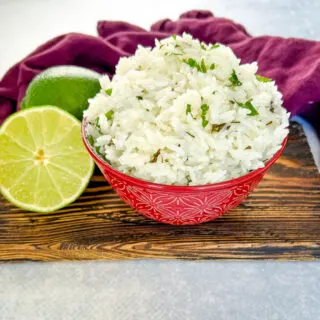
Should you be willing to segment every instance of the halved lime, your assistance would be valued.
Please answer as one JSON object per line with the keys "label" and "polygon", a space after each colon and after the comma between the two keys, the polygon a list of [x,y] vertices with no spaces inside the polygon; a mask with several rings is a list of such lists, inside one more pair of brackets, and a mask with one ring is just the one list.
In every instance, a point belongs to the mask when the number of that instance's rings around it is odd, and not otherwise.
{"label": "halved lime", "polygon": [[50,212],[63,207],[77,199],[85,189],[93,173],[94,163],[86,151],[81,138],[81,124],[75,117],[56,107],[46,106],[26,109],[12,115],[5,121],[0,129],[0,192],[13,204],[26,210],[41,212]]}

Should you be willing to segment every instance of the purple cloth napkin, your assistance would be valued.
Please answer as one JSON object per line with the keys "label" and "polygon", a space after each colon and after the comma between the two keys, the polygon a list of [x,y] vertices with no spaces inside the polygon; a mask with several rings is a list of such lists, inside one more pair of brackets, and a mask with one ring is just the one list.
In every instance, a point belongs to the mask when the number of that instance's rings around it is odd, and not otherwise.
{"label": "purple cloth napkin", "polygon": [[190,11],[181,15],[177,21],[163,20],[155,23],[149,31],[125,22],[115,21],[100,21],[97,26],[98,37],[72,33],[57,37],[42,45],[8,71],[0,82],[0,123],[11,113],[17,110],[27,87],[32,78],[46,68],[57,65],[77,65],[92,69],[102,73],[112,75],[120,57],[134,54],[138,44],[146,46],[153,46],[155,38],[161,39],[173,34],[180,34],[187,32],[204,42],[211,43],[219,42],[230,46],[243,63],[257,61],[259,65],[259,74],[275,79],[278,86],[283,95],[285,108],[293,114],[308,114],[313,123],[320,128],[320,42],[292,38],[288,39],[268,36],[253,37],[249,35],[243,26],[227,19],[214,17],[210,11]]}

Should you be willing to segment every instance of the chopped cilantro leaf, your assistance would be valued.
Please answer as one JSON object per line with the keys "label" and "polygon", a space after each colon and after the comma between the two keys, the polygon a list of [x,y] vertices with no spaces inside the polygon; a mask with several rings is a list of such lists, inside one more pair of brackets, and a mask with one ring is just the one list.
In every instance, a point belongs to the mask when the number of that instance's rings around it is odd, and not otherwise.
{"label": "chopped cilantro leaf", "polygon": [[150,163],[155,163],[157,161],[158,157],[160,154],[161,150],[159,149],[158,148],[157,152],[154,153],[150,161]]}
{"label": "chopped cilantro leaf", "polygon": [[194,138],[196,137],[192,134],[188,132],[186,132],[187,134],[193,138]]}
{"label": "chopped cilantro leaf", "polygon": [[202,50],[206,50],[206,46],[203,44],[201,44],[201,48]]}
{"label": "chopped cilantro leaf", "polygon": [[112,92],[112,88],[108,88],[110,89],[105,90],[106,94],[109,96],[111,96]]}
{"label": "chopped cilantro leaf", "polygon": [[191,105],[189,104],[187,104],[186,109],[186,114],[187,116],[190,112],[191,114]]}
{"label": "chopped cilantro leaf", "polygon": [[214,132],[220,132],[220,131],[225,125],[225,123],[220,123],[222,124],[213,124],[211,130],[212,134]]}
{"label": "chopped cilantro leaf", "polygon": [[201,65],[199,65],[199,64],[195,59],[191,58],[183,60],[183,62],[187,63],[191,68],[195,68],[200,72],[206,73],[207,71],[207,69],[203,59],[201,61]]}
{"label": "chopped cilantro leaf", "polygon": [[273,80],[269,78],[258,75],[256,75],[256,79],[260,82],[272,82]]}
{"label": "chopped cilantro leaf", "polygon": [[214,70],[215,68],[215,64],[213,62],[210,66],[210,70]]}
{"label": "chopped cilantro leaf", "polygon": [[221,46],[219,44],[215,44],[211,46],[211,49],[215,49]]}
{"label": "chopped cilantro leaf", "polygon": [[214,95],[215,95],[217,91],[216,90],[211,93]]}
{"label": "chopped cilantro leaf", "polygon": [[109,110],[105,115],[105,116],[107,119],[108,120],[113,120],[114,112],[113,110]]}
{"label": "chopped cilantro leaf", "polygon": [[187,116],[190,112],[190,114],[193,119],[195,119],[192,114],[191,111],[191,106],[192,105],[188,104],[186,106],[186,114]]}
{"label": "chopped cilantro leaf", "polygon": [[99,118],[98,116],[95,121],[95,123],[96,127],[100,129]]}
{"label": "chopped cilantro leaf", "polygon": [[204,73],[208,72],[207,71],[207,68],[205,64],[204,59],[202,59],[201,62],[201,70],[198,70]]}
{"label": "chopped cilantro leaf", "polygon": [[229,79],[227,79],[231,82],[231,86],[241,86],[242,84],[243,83],[239,80],[237,75],[234,69],[233,69],[232,73]]}
{"label": "chopped cilantro leaf", "polygon": [[143,100],[143,98],[144,97],[140,96],[135,97],[139,100]]}
{"label": "chopped cilantro leaf", "polygon": [[187,59],[189,60],[184,60],[189,66],[193,68],[196,67],[197,63],[196,60],[195,60],[191,58]]}
{"label": "chopped cilantro leaf", "polygon": [[92,136],[88,136],[87,139],[91,146],[94,146],[94,138]]}
{"label": "chopped cilantro leaf", "polygon": [[173,33],[172,37],[175,41],[176,39],[176,35],[174,34]]}
{"label": "chopped cilantro leaf", "polygon": [[202,126],[204,129],[207,125],[208,123],[208,119],[207,121],[206,117],[209,107],[207,104],[202,104],[201,107],[202,112],[201,114],[202,122]]}
{"label": "chopped cilantro leaf", "polygon": [[254,116],[259,114],[258,112],[252,104],[250,99],[249,101],[248,99],[248,101],[244,103],[240,103],[236,101],[237,104],[242,108],[243,108],[247,109],[251,111],[248,115],[249,116]]}

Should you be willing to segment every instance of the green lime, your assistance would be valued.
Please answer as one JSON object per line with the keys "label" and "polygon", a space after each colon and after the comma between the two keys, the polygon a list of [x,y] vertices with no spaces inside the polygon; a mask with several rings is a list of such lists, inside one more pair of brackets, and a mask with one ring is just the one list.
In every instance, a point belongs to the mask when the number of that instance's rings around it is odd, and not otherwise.
{"label": "green lime", "polygon": [[43,107],[26,109],[12,115],[5,121],[0,129],[0,192],[13,204],[26,210],[41,212],[50,212],[63,207],[77,199],[85,189],[93,172],[94,164],[84,147],[81,137],[81,125],[78,120],[66,112],[56,107],[45,106]]}
{"label": "green lime", "polygon": [[91,70],[75,66],[58,66],[47,69],[39,74],[32,80],[27,89],[26,94],[21,104],[21,109],[37,106],[53,105],[63,109],[81,120],[83,115],[83,111],[88,108],[88,99],[92,98],[100,91],[99,74]]}

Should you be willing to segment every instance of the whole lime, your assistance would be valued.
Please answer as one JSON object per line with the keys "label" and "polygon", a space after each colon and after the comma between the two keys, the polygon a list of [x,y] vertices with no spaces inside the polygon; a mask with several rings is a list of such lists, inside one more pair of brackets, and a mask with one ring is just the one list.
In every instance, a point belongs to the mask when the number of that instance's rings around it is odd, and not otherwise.
{"label": "whole lime", "polygon": [[85,68],[74,66],[55,66],[47,69],[40,73],[32,80],[27,89],[26,94],[21,103],[21,109],[38,106],[49,105],[54,105],[68,112],[81,120],[83,115],[83,111],[88,108],[88,99],[94,97],[100,90],[99,77],[101,76],[96,72]]}

